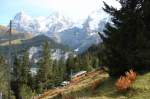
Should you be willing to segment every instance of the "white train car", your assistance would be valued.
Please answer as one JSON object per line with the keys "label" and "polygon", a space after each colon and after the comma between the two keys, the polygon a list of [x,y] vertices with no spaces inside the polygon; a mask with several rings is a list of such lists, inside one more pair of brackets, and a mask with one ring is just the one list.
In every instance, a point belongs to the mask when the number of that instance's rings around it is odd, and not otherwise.
{"label": "white train car", "polygon": [[70,77],[73,79],[82,75],[84,75],[88,72],[86,71],[81,71],[77,73],[76,73],[72,76]]}

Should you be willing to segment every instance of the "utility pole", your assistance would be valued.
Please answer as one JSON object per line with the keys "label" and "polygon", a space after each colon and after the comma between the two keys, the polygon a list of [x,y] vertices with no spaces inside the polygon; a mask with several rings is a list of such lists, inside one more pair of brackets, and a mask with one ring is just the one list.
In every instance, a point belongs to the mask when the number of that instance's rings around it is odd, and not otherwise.
{"label": "utility pole", "polygon": [[11,97],[11,76],[12,62],[12,50],[11,52],[12,48],[11,50],[12,44],[11,40],[12,38],[12,20],[10,20],[9,29],[9,51],[8,55],[9,53],[8,58],[8,65],[9,63],[8,72],[8,78],[9,82],[8,80],[9,85],[8,88],[9,86],[8,93],[8,98],[10,99]]}
{"label": "utility pole", "polygon": [[9,29],[9,46],[11,46],[11,42],[12,30],[12,20],[10,20]]}

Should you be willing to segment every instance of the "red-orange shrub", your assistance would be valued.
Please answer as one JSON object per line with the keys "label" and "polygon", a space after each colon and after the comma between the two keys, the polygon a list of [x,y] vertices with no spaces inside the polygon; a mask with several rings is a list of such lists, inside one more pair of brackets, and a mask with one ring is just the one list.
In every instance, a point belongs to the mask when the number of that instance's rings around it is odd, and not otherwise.
{"label": "red-orange shrub", "polygon": [[132,70],[128,71],[130,72],[126,72],[126,77],[127,77],[132,81],[130,82],[134,82],[136,78],[137,74]]}
{"label": "red-orange shrub", "polygon": [[117,81],[115,85],[116,85],[116,87],[119,92],[123,92],[127,90],[135,80],[136,78],[136,73],[132,70],[131,69],[128,73],[127,71],[125,76],[121,76]]}
{"label": "red-orange shrub", "polygon": [[131,81],[126,77],[125,76],[121,76],[117,81],[116,83],[116,87],[119,92],[123,92],[127,90],[130,86],[131,85]]}

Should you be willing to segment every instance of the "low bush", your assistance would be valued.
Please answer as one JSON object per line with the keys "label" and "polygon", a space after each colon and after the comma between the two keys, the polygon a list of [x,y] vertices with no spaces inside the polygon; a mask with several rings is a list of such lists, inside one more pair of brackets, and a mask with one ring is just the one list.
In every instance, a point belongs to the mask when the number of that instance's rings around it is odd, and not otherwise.
{"label": "low bush", "polygon": [[124,73],[127,75],[125,76],[129,78],[128,79],[132,82],[134,82],[136,78],[137,74],[132,70],[129,70],[131,71]]}
{"label": "low bush", "polygon": [[136,74],[133,70],[129,70],[131,71],[125,73],[126,75],[125,76],[121,76],[117,81],[115,85],[116,85],[117,90],[120,92],[124,92],[128,90],[133,82],[134,82],[136,78]]}
{"label": "low bush", "polygon": [[125,76],[121,76],[117,81],[115,85],[116,85],[116,87],[119,92],[123,92],[127,90],[130,86],[131,85],[131,81],[126,77]]}

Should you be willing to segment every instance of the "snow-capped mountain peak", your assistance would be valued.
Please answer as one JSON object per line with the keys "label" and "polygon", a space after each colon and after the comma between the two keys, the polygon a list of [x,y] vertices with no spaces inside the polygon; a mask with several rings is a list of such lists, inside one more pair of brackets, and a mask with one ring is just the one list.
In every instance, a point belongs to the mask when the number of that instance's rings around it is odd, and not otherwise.
{"label": "snow-capped mountain peak", "polygon": [[49,37],[55,41],[59,43],[61,43],[70,47],[74,49],[78,49],[78,52],[86,50],[89,47],[93,44],[96,44],[101,41],[97,33],[98,31],[101,32],[102,32],[105,27],[105,24],[110,20],[110,16],[101,9],[99,9],[97,10],[92,12],[87,18],[88,19],[83,20],[80,22],[75,22],[70,19],[67,17],[57,12],[54,12],[49,15],[50,16],[44,17],[32,17],[28,16],[25,12],[21,12],[17,13],[13,20],[13,28],[17,30],[18,31],[25,32],[29,32],[34,34],[35,35],[43,34]]}
{"label": "snow-capped mountain peak", "polygon": [[31,17],[27,15],[24,11],[20,11],[22,12],[17,13],[14,18],[13,21],[13,28],[19,31],[24,32],[30,32],[36,35],[40,33],[41,35],[41,33],[45,33],[49,31],[50,32],[59,32],[69,27],[74,23],[72,22],[67,18],[63,16],[58,13],[51,14],[50,16],[46,17],[41,17],[43,16],[37,17]]}
{"label": "snow-capped mountain peak", "polygon": [[15,17],[14,18],[15,21],[22,21],[31,20],[31,17],[27,15],[24,11],[20,11],[22,12],[17,13]]}
{"label": "snow-capped mountain peak", "polygon": [[51,33],[52,32],[60,32],[71,27],[73,24],[73,23],[69,18],[64,16],[57,12],[54,12],[54,14],[52,14],[46,18],[47,24],[48,29],[49,27],[49,31],[47,31]]}

